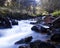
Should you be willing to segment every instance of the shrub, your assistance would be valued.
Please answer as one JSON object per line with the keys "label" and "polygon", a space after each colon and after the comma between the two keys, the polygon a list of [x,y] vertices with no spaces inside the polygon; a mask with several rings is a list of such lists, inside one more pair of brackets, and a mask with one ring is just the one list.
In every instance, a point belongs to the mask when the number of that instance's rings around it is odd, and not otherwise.
{"label": "shrub", "polygon": [[60,10],[58,11],[56,11],[51,14],[56,17],[59,16],[60,16]]}

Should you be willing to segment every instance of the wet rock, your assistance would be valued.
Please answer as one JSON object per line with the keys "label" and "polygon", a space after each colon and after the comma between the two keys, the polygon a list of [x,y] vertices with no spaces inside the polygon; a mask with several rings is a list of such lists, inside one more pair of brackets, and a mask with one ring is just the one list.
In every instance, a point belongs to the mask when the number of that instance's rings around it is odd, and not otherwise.
{"label": "wet rock", "polygon": [[47,29],[42,27],[41,28],[41,33],[48,33]]}
{"label": "wet rock", "polygon": [[30,42],[30,47],[33,48],[55,48],[55,46],[49,43],[47,43],[40,41],[35,41],[31,43]]}
{"label": "wet rock", "polygon": [[49,43],[42,42],[40,45],[40,48],[57,48],[55,46]]}
{"label": "wet rock", "polygon": [[32,36],[25,38],[20,40],[15,43],[16,44],[21,44],[26,43],[30,43],[33,38],[32,37]]}
{"label": "wet rock", "polygon": [[13,19],[11,20],[12,24],[13,25],[18,25],[18,21]]}
{"label": "wet rock", "polygon": [[48,28],[45,28],[39,25],[35,25],[37,26],[33,26],[31,29],[31,30],[41,33],[49,33],[49,32]]}
{"label": "wet rock", "polygon": [[36,41],[30,43],[30,48],[38,48],[41,42],[40,40],[36,40]]}
{"label": "wet rock", "polygon": [[6,17],[0,17],[0,26],[4,28],[12,28],[12,24],[10,20]]}
{"label": "wet rock", "polygon": [[20,46],[17,48],[29,48],[26,46]]}
{"label": "wet rock", "polygon": [[19,46],[18,48],[30,48],[30,47],[29,43],[28,45]]}
{"label": "wet rock", "polygon": [[35,22],[30,22],[30,24],[38,24]]}
{"label": "wet rock", "polygon": [[20,46],[17,48],[26,48],[24,46]]}
{"label": "wet rock", "polygon": [[57,34],[55,33],[60,34],[60,28],[57,28],[51,31],[55,34]]}
{"label": "wet rock", "polygon": [[12,24],[10,20],[8,18],[4,18],[5,22],[5,27],[8,28],[12,28]]}
{"label": "wet rock", "polygon": [[60,28],[60,16],[58,17],[52,21],[53,27],[56,28]]}
{"label": "wet rock", "polygon": [[60,43],[60,34],[58,33],[55,34],[51,36],[51,41],[53,42]]}
{"label": "wet rock", "polygon": [[31,30],[39,32],[39,30],[37,26],[33,26],[31,29]]}

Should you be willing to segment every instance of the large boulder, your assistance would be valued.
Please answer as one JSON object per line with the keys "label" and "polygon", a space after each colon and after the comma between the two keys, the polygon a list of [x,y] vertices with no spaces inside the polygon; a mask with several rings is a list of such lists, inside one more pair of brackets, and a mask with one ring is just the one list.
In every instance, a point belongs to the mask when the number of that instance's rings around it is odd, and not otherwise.
{"label": "large boulder", "polygon": [[5,28],[12,28],[12,24],[10,20],[9,19],[5,17],[4,19],[5,23]]}
{"label": "large boulder", "polygon": [[60,28],[54,28],[52,31],[53,34],[60,34]]}
{"label": "large boulder", "polygon": [[27,45],[19,46],[19,48],[57,48],[52,44],[48,43],[38,40],[31,42]]}
{"label": "large boulder", "polygon": [[32,36],[25,38],[20,40],[15,43],[16,44],[21,44],[26,43],[30,43],[33,38],[32,37]]}
{"label": "large boulder", "polygon": [[30,43],[30,48],[36,48],[40,45],[41,41],[40,40],[36,40],[36,41]]}
{"label": "large boulder", "polygon": [[60,16],[58,17],[52,21],[53,27],[56,28],[60,28]]}
{"label": "large boulder", "polygon": [[41,33],[49,33],[49,28],[46,28],[40,25],[35,25],[37,26],[33,26],[31,29],[31,30]]}
{"label": "large boulder", "polygon": [[12,28],[12,24],[10,20],[8,18],[4,17],[0,17],[0,26],[4,28]]}
{"label": "large boulder", "polygon": [[42,48],[56,48],[53,44],[42,42],[39,47]]}
{"label": "large boulder", "polygon": [[51,36],[51,41],[57,43],[59,43],[60,45],[60,33],[57,33]]}
{"label": "large boulder", "polygon": [[49,43],[43,42],[39,40],[37,40],[35,41],[30,43],[30,48],[55,48],[55,46]]}

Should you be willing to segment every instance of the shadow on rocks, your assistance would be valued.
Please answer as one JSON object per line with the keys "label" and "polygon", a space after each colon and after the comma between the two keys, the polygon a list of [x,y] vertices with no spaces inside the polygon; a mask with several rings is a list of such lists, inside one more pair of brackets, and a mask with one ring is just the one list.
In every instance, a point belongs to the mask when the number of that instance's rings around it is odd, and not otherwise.
{"label": "shadow on rocks", "polygon": [[35,40],[37,41],[31,42],[26,46],[27,45],[21,46],[18,47],[20,48],[56,48],[53,44],[47,43],[39,40]]}
{"label": "shadow on rocks", "polygon": [[53,34],[50,39],[51,42],[55,44],[60,44],[60,34],[58,33],[54,34]]}
{"label": "shadow on rocks", "polygon": [[20,40],[15,43],[16,44],[20,44],[27,43],[25,44],[32,42],[30,41],[34,38],[31,36]]}
{"label": "shadow on rocks", "polygon": [[30,48],[57,48],[55,46],[49,43],[43,42],[38,40],[30,43]]}

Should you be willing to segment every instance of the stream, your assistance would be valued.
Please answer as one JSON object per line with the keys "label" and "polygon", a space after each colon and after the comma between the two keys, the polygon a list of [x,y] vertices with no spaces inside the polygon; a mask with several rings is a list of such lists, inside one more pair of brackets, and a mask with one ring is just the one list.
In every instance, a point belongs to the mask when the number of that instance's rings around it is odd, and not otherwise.
{"label": "stream", "polygon": [[4,29],[0,29],[0,48],[18,48],[18,45],[13,44],[15,43],[15,42],[20,40],[26,37],[31,36],[33,37],[33,40],[31,41],[37,40],[38,40],[38,39],[43,41],[47,40],[48,36],[45,34],[41,34],[31,30],[31,27],[35,25],[30,24],[30,22],[34,22],[36,21],[26,20],[20,20],[22,21],[18,21],[18,25],[14,25],[12,28]]}

